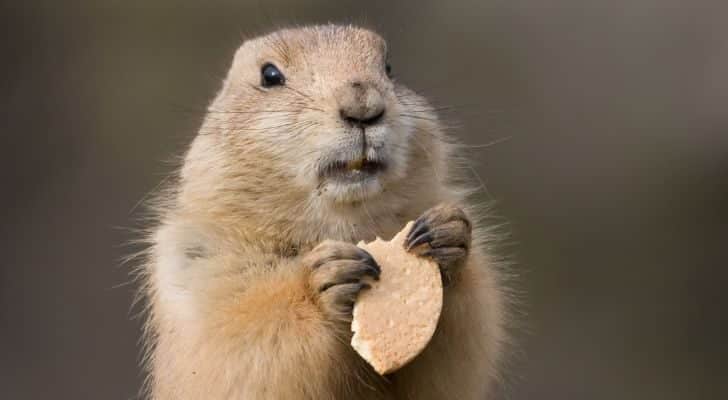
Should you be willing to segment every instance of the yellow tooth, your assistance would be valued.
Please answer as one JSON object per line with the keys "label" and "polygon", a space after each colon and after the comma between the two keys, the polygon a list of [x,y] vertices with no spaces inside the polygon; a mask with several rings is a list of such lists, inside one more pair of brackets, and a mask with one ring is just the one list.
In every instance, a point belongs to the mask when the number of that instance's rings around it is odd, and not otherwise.
{"label": "yellow tooth", "polygon": [[364,163],[364,159],[362,158],[356,160],[348,162],[348,168],[351,170],[360,170],[362,167]]}

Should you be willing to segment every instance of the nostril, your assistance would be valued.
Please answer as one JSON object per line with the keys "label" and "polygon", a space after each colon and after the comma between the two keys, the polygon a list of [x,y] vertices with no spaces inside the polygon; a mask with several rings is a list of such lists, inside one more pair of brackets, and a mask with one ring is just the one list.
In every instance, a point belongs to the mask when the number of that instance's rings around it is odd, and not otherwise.
{"label": "nostril", "polygon": [[340,115],[341,119],[352,125],[356,125],[361,123],[359,119],[350,115],[345,109],[340,109]]}

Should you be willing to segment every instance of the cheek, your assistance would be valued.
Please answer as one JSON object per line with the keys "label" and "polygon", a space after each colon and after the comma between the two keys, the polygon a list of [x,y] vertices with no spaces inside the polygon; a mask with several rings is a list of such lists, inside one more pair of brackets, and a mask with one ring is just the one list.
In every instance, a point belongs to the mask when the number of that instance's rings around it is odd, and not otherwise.
{"label": "cheek", "polygon": [[318,164],[324,158],[330,155],[332,149],[339,148],[348,141],[347,133],[339,120],[337,114],[330,110],[331,104],[318,104],[316,110],[304,110],[298,115],[296,124],[290,133],[292,147],[291,154],[296,160],[297,180],[299,184],[308,185],[318,180],[317,171]]}
{"label": "cheek", "polygon": [[396,121],[389,126],[385,139],[384,147],[387,151],[387,155],[390,160],[390,173],[396,178],[404,178],[406,175],[407,167],[413,150],[412,147],[417,145],[414,141],[415,139],[413,133],[414,127],[405,121]]}
{"label": "cheek", "polygon": [[[280,174],[282,179],[290,179],[294,185],[304,185],[307,172],[312,170],[311,165],[316,160],[311,155],[314,151],[310,142],[311,133],[313,129],[312,124],[297,113],[293,114],[286,112],[260,111],[258,115],[246,120],[236,132],[237,138],[234,144],[244,147],[247,157],[260,158],[262,154],[263,160],[270,157],[272,164]],[[268,107],[269,111],[283,108]]]}
{"label": "cheek", "polygon": [[339,126],[327,116],[320,112],[305,112],[300,114],[295,127],[289,131],[288,142],[284,145],[287,150],[286,155],[290,160],[289,164],[290,172],[294,177],[294,182],[297,186],[309,188],[318,184],[318,165],[331,147],[335,145],[335,137],[341,134]]}
{"label": "cheek", "polygon": [[395,103],[388,106],[388,115],[380,133],[372,138],[374,143],[379,143],[386,154],[389,161],[390,173],[397,178],[403,178],[406,172],[408,163],[415,146],[417,146],[415,134],[416,125],[412,119],[404,117],[400,114],[406,113],[399,104]]}

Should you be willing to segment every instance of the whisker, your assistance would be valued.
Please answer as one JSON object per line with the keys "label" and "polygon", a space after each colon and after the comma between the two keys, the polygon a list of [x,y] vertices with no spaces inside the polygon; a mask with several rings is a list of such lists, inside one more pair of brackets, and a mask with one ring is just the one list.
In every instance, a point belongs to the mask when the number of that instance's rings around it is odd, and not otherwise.
{"label": "whisker", "polygon": [[442,182],[442,178],[439,174],[439,173],[435,167],[434,160],[431,153],[430,152],[427,148],[417,137],[418,136],[413,136],[412,138],[415,144],[417,144],[425,154],[429,162],[428,163],[431,167],[437,181]]}
{"label": "whisker", "polygon": [[297,89],[296,89],[288,84],[287,84],[282,87],[284,88],[291,91],[308,100],[313,101],[313,99],[311,96],[307,95],[299,90]]}
{"label": "whisker", "polygon": [[272,110],[261,110],[239,111],[224,111],[210,110],[206,112],[209,114],[250,114],[271,113],[296,113],[301,110],[293,109],[289,110],[283,109],[284,110],[278,109],[274,109]]}
{"label": "whisker", "polygon": [[[371,221],[376,231],[375,236],[377,233],[382,234],[384,230],[382,228],[369,211],[367,207],[366,201],[362,202],[361,203],[362,207],[365,213]],[[360,188],[359,191],[360,189],[363,193],[363,190],[365,190]],[[363,198],[363,194],[362,192],[362,196]]]}
{"label": "whisker", "polygon": [[133,214],[137,210],[139,206],[145,202],[151,195],[157,192],[159,188],[166,184],[173,175],[172,173],[165,175],[161,181],[139,199],[131,209],[128,214]]}
{"label": "whisker", "polygon": [[399,116],[409,118],[427,121],[434,122],[438,121],[437,120],[437,119],[431,117],[427,117],[422,115],[415,115],[407,113],[400,113]]}
{"label": "whisker", "polygon": [[473,149],[479,149],[488,148],[504,142],[508,141],[512,139],[512,136],[507,136],[492,141],[487,143],[481,144],[460,144],[459,146],[461,147]]}

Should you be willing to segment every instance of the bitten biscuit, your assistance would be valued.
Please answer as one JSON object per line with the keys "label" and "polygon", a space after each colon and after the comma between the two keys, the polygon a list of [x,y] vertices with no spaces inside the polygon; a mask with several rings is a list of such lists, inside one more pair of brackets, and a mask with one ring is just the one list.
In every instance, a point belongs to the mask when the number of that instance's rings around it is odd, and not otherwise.
{"label": "bitten biscuit", "polygon": [[378,239],[369,243],[360,242],[358,246],[366,250],[373,256],[381,268],[380,280],[371,282],[371,288],[360,293],[353,310],[352,330],[354,334],[351,343],[354,349],[382,375],[395,371],[410,361],[422,351],[433,336],[441,312],[443,293],[441,277],[438,265],[433,261],[413,255],[404,249],[404,241],[413,224],[409,222],[404,229],[388,242]]}

